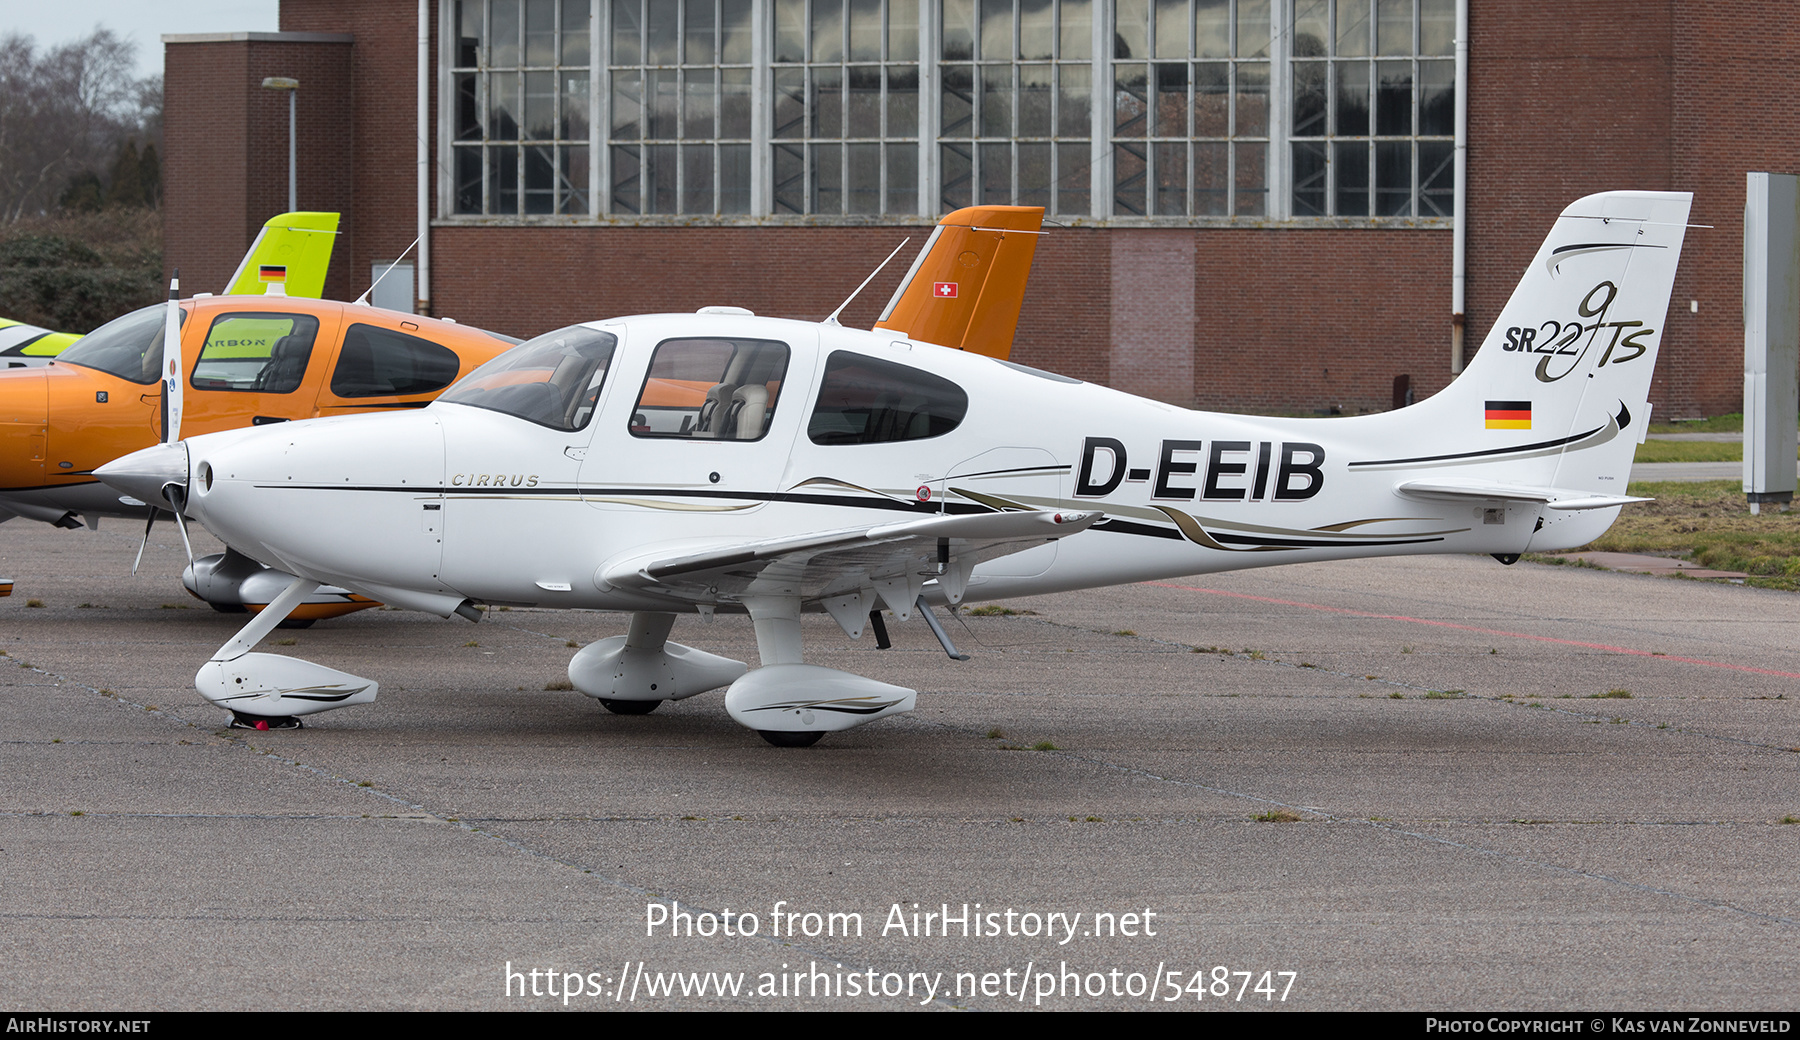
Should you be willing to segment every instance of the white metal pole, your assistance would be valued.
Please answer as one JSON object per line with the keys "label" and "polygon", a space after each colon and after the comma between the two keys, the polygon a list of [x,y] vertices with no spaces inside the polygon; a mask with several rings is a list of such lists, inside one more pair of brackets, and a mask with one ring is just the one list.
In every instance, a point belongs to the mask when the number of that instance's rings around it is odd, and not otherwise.
{"label": "white metal pole", "polygon": [[1466,326],[1467,171],[1468,67],[1468,0],[1458,0],[1455,33],[1455,137],[1453,149],[1453,289],[1450,372],[1459,375],[1465,364],[1464,342]]}
{"label": "white metal pole", "polygon": [[430,314],[430,291],[429,180],[431,173],[429,140],[432,124],[429,109],[430,22],[429,17],[430,0],[419,0],[417,11],[417,104],[416,111],[417,133],[416,223],[419,253],[415,312]]}
{"label": "white metal pole", "polygon": [[289,101],[289,132],[288,163],[289,167],[288,186],[288,212],[297,212],[296,117],[296,107],[297,89],[288,91]]}

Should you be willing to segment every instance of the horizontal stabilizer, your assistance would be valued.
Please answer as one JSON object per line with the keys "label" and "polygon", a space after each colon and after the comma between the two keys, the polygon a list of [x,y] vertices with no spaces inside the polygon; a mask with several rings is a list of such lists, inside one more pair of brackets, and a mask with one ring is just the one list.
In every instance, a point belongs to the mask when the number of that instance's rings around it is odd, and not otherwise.
{"label": "horizontal stabilizer", "polygon": [[1516,501],[1540,503],[1559,510],[1587,510],[1619,506],[1631,503],[1653,501],[1649,498],[1602,494],[1581,490],[1473,480],[1421,480],[1403,482],[1395,487],[1399,493],[1413,497],[1462,501]]}

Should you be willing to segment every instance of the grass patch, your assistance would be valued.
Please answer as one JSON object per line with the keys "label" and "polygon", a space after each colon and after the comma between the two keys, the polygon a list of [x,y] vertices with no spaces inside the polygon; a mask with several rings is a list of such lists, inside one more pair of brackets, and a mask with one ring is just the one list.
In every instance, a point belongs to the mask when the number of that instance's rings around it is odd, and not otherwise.
{"label": "grass patch", "polygon": [[1045,740],[1031,745],[1031,749],[1037,751],[1055,751],[1061,749],[1051,741]]}
{"label": "grass patch", "polygon": [[1633,695],[1628,689],[1620,688],[1615,688],[1603,693],[1599,693],[1587,695],[1587,699],[1632,699]]}
{"label": "grass patch", "polygon": [[1120,637],[1137,637],[1135,630],[1126,629],[1114,631],[1113,635]]}
{"label": "grass patch", "polygon": [[1634,463],[1686,463],[1742,461],[1742,442],[1675,441],[1648,440],[1642,444],[1638,445],[1634,454]]}
{"label": "grass patch", "polygon": [[462,645],[465,647],[479,647],[480,645],[478,641],[474,640],[469,640]]}
{"label": "grass patch", "polygon": [[1002,729],[998,727],[994,727],[987,732],[986,738],[990,740],[1002,739],[1006,736]]}
{"label": "grass patch", "polygon": [[287,638],[285,639],[277,640],[274,645],[283,646],[290,646],[297,645],[298,640],[295,638]]}
{"label": "grass patch", "polygon": [[966,613],[972,616],[988,617],[993,616],[1019,616],[1021,612],[1012,608],[996,604],[990,604],[966,609]]}
{"label": "grass patch", "polygon": [[571,681],[565,679],[548,682],[543,687],[545,691],[573,691],[574,687]]}
{"label": "grass patch", "polygon": [[1741,572],[1752,576],[1750,584],[1800,592],[1800,509],[1783,513],[1771,510],[1751,516],[1737,479],[1694,483],[1639,482],[1629,485],[1628,494],[1653,498],[1657,501],[1627,506],[1608,533],[1584,548],[1588,550],[1660,555],[1691,560],[1709,568]]}
{"label": "grass patch", "polygon": [[1778,821],[1780,824],[1787,825],[1800,824],[1800,818],[1789,814]]}
{"label": "grass patch", "polygon": [[40,599],[32,598],[27,600],[26,605],[27,608],[45,608],[45,603]]}
{"label": "grass patch", "polygon": [[1277,808],[1251,817],[1255,822],[1268,822],[1283,823],[1298,822],[1303,819],[1300,815],[1289,810],[1281,808]]}
{"label": "grass patch", "polygon": [[1458,689],[1453,690],[1439,691],[1434,690],[1428,691],[1423,695],[1425,699],[1464,699],[1465,695],[1465,691]]}
{"label": "grass patch", "polygon": [[191,609],[191,605],[179,603],[164,603],[160,605],[160,609],[167,610],[186,610]]}
{"label": "grass patch", "polygon": [[1743,428],[1743,417],[1741,413],[1736,412],[1700,420],[1673,422],[1652,422],[1649,427],[1649,433],[1696,433],[1741,432]]}

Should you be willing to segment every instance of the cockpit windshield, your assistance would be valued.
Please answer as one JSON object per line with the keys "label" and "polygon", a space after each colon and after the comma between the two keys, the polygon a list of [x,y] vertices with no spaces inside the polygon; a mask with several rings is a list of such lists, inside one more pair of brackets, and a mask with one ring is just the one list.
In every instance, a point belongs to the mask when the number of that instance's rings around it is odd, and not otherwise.
{"label": "cockpit windshield", "polygon": [[[167,304],[156,304],[132,312],[113,320],[76,342],[55,359],[58,364],[66,363],[94,369],[140,384],[152,384],[160,381]],[[180,313],[183,323],[187,317],[185,310]]]}
{"label": "cockpit windshield", "polygon": [[584,428],[592,417],[618,339],[614,335],[580,326],[571,326],[531,339],[482,365],[443,394],[439,401],[490,409],[557,430],[572,431]]}

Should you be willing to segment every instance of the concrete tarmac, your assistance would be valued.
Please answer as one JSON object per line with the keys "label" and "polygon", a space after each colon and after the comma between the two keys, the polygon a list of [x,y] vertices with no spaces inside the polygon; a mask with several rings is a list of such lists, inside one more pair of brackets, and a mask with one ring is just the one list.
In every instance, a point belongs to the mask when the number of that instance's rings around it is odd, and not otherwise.
{"label": "concrete tarmac", "polygon": [[[277,635],[263,646],[380,680],[376,704],[314,716],[300,732],[236,732],[191,689],[192,673],[244,620],[211,612],[179,589],[180,540],[160,524],[141,576],[128,576],[138,533],[118,522],[90,534],[16,521],[0,527],[0,572],[18,585],[0,604],[0,1004],[9,1009],[950,1009],[1794,1009],[1800,966],[1799,826],[1800,704],[1800,596],[1751,588],[1466,557],[1349,562],[1241,572],[1008,602],[1014,616],[966,616],[949,628],[972,662],[948,661],[920,622],[894,626],[894,650],[849,642],[823,615],[806,618],[809,661],[918,687],[919,709],[797,750],[774,749],[729,719],[716,692],[625,718],[557,685],[576,644],[625,631],[620,615],[496,610],[480,624],[379,609]],[[680,621],[673,638],[755,662],[747,620]]]}

